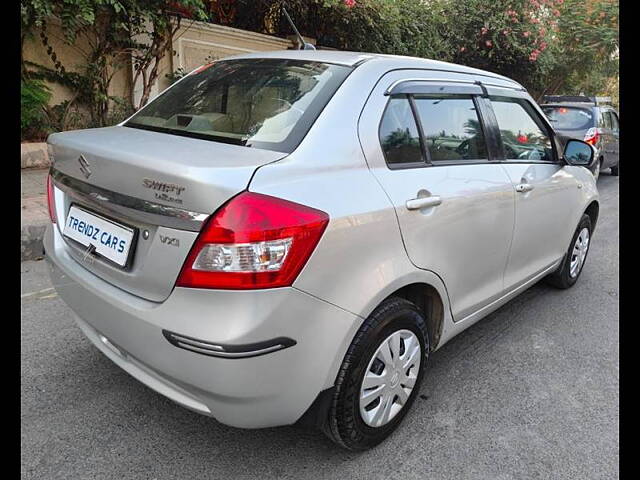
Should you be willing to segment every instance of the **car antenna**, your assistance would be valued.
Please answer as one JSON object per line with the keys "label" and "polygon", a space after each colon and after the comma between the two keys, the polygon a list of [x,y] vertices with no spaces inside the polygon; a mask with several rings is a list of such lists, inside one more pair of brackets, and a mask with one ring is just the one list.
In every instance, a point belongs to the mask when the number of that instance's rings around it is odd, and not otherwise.
{"label": "car antenna", "polygon": [[283,4],[282,11],[283,9],[284,14],[294,31],[297,37],[300,44],[300,50],[316,50],[315,46],[310,43],[305,42],[304,39],[296,27],[294,23],[288,13],[286,9]]}

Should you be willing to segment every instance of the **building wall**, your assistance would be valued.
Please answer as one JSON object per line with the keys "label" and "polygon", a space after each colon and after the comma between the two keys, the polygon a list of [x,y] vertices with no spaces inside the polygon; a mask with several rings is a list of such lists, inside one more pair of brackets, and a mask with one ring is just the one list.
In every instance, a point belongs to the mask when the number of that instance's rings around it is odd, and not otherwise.
{"label": "building wall", "polygon": [[[152,91],[152,97],[171,85],[171,80],[165,76],[181,69],[186,73],[209,61],[249,52],[277,50],[295,48],[294,41],[228,27],[183,19],[181,25],[172,42],[173,53],[164,57],[160,63],[159,77]],[[58,58],[68,71],[79,71],[86,62],[86,56],[89,51],[88,39],[80,36],[72,46],[66,43],[59,23],[52,19],[47,26],[46,31],[50,43]],[[109,93],[114,96],[132,98],[137,105],[142,89],[139,81],[134,86],[130,59],[122,58],[119,63],[111,82]],[[40,32],[36,30],[25,42],[23,51],[24,59],[51,68],[55,67],[40,38]],[[55,105],[71,98],[72,94],[69,90],[59,84],[50,84],[53,93],[50,104]]]}
{"label": "building wall", "polygon": [[[250,52],[280,50],[294,48],[294,43],[290,40],[214,24],[185,20],[183,19],[172,43],[173,54],[165,56],[160,64],[158,80],[152,91],[152,96],[156,95],[170,85],[172,81],[166,76],[179,71],[187,73],[201,65],[210,61],[234,55]],[[134,88],[134,97],[137,101],[141,92],[141,86],[137,84]]]}
{"label": "building wall", "polygon": [[[86,57],[89,51],[89,40],[85,35],[77,38],[75,43],[71,45],[65,42],[61,25],[53,18],[47,25],[45,32],[48,38],[48,42],[64,67],[69,71],[80,71],[86,63]],[[23,54],[24,59],[44,66],[53,69],[54,64],[40,38],[40,30],[35,30],[32,35],[25,40]],[[127,97],[131,91],[131,70],[129,59],[123,58],[120,62],[122,66],[116,69],[110,85],[109,94],[120,97]],[[66,87],[51,82],[52,97],[49,105],[55,105],[71,98],[72,94]]]}
{"label": "building wall", "polygon": [[[173,54],[165,56],[160,64],[158,81],[152,90],[153,97],[165,89],[171,84],[171,80],[166,76],[179,71],[187,73],[201,65],[210,61],[230,56],[249,52],[279,50],[294,48],[294,43],[290,40],[214,24],[186,20],[182,20],[180,28],[174,37],[172,44]],[[134,89],[134,98],[137,104],[142,89],[138,82]]]}

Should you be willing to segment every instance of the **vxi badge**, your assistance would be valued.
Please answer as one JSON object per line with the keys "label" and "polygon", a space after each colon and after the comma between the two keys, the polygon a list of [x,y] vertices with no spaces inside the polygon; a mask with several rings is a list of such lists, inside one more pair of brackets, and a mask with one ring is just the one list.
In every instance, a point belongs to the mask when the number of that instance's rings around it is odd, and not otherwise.
{"label": "vxi badge", "polygon": [[185,187],[176,184],[163,182],[146,178],[144,178],[142,182],[144,187],[155,191],[155,197],[156,199],[179,204],[183,203],[182,199],[178,198],[185,189]]}

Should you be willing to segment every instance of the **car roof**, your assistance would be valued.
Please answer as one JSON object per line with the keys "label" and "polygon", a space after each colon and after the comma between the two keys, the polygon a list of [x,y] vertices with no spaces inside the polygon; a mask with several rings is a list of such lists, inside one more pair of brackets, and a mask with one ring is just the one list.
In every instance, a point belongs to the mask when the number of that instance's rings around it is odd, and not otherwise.
{"label": "car roof", "polygon": [[439,70],[461,73],[465,73],[492,77],[510,82],[521,87],[521,85],[509,78],[492,72],[456,64],[429,59],[406,56],[336,50],[278,50],[280,51],[257,52],[232,56],[224,59],[245,59],[270,58],[314,61],[349,66],[356,66],[367,61],[387,62],[391,68],[398,68],[399,64],[402,64],[401,68],[409,68]]}

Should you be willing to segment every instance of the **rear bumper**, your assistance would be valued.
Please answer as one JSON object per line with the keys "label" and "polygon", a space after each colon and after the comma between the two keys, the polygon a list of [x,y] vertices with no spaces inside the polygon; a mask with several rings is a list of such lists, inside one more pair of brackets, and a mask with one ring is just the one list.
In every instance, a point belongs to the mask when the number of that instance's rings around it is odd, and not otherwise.
{"label": "rear bumper", "polygon": [[[167,300],[161,303],[150,302],[130,294],[102,280],[85,269],[67,254],[58,230],[48,227],[44,239],[52,282],[59,295],[75,313],[77,323],[89,339],[109,358],[141,382],[185,407],[214,417],[221,422],[232,426],[248,428],[268,427],[295,423],[311,405],[320,392],[333,386],[339,366],[359,321],[355,315],[293,288],[282,288],[249,292],[175,288]],[[275,340],[289,339],[283,347],[255,356],[228,358],[207,354],[178,346],[168,340],[166,331],[232,351],[239,345],[241,350]]]}

